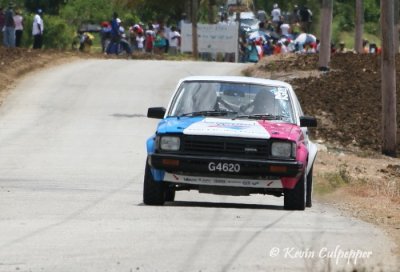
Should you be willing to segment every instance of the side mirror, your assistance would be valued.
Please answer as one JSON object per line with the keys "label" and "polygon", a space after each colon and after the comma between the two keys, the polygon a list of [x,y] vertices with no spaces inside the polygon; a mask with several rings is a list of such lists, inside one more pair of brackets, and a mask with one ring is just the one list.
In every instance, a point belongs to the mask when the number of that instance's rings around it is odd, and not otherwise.
{"label": "side mirror", "polygon": [[147,116],[148,118],[163,119],[166,112],[166,109],[163,107],[151,107],[153,108],[148,108]]}
{"label": "side mirror", "polygon": [[315,117],[305,116],[301,116],[300,119],[300,127],[317,127],[317,121]]}

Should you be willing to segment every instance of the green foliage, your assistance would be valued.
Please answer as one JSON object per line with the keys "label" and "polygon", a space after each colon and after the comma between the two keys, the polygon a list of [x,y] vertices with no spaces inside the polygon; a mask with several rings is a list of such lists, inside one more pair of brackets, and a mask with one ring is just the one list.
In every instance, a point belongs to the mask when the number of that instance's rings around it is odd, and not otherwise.
{"label": "green foliage", "polygon": [[32,47],[33,43],[32,32],[33,16],[35,15],[31,14],[22,14],[24,22],[24,29],[22,39],[22,46],[25,47]]}
{"label": "green foliage", "polygon": [[113,8],[111,1],[107,0],[72,0],[68,2],[68,4],[63,7],[60,12],[61,17],[68,21],[69,23],[74,25],[78,27],[81,24],[85,22],[97,23],[106,20],[110,20],[112,16]]}
{"label": "green foliage", "polygon": [[33,13],[37,11],[36,10],[40,8],[41,9],[47,14],[54,14],[52,15],[58,14],[60,7],[66,3],[68,1],[62,0],[50,0],[52,1],[44,0],[25,0],[23,1],[17,1],[20,2],[24,2],[25,6],[25,8],[29,11]]}
{"label": "green foliage", "polygon": [[355,8],[354,1],[351,2],[353,3],[349,3],[349,1],[342,1],[336,0],[334,5],[334,9],[333,13],[335,14],[335,20],[338,24],[338,29],[341,31],[350,31],[355,28],[354,27],[355,13]]}
{"label": "green foliage", "polygon": [[6,8],[8,7],[10,2],[12,2],[15,6],[16,7],[24,7],[24,0],[16,0],[12,1],[8,0],[0,0],[0,7]]}
{"label": "green foliage", "polygon": [[44,41],[43,41],[45,48],[65,49],[70,48],[72,41],[75,34],[75,28],[67,24],[66,21],[57,16],[46,16],[44,19],[45,24],[44,29]]}
{"label": "green foliage", "polygon": [[154,0],[146,0],[137,6],[137,11],[140,18],[145,22],[147,22],[156,20],[160,22],[171,22],[174,24],[181,19],[182,13],[186,12],[185,11],[185,4],[188,2],[184,0],[170,0],[166,1]]}

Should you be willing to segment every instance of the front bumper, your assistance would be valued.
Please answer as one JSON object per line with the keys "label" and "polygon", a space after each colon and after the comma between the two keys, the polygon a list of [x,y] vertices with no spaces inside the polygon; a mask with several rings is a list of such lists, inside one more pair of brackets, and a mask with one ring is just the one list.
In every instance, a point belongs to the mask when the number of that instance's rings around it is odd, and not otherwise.
{"label": "front bumper", "polygon": [[[155,169],[177,174],[193,176],[213,177],[257,179],[284,178],[297,178],[303,173],[304,169],[303,163],[293,160],[269,160],[247,159],[220,157],[210,157],[187,155],[165,154],[153,154],[149,156],[149,164]],[[233,164],[240,164],[240,171],[234,173],[225,171],[210,171],[209,166],[210,163]]]}

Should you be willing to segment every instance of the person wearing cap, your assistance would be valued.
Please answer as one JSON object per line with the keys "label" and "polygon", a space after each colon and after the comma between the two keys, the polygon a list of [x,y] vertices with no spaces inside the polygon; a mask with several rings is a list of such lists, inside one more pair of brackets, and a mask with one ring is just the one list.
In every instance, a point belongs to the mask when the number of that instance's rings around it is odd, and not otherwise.
{"label": "person wearing cap", "polygon": [[38,9],[34,17],[33,22],[32,29],[32,33],[34,40],[33,45],[33,49],[41,49],[42,47],[43,41],[43,37],[44,25],[42,17],[41,18],[42,10],[40,9]]}
{"label": "person wearing cap", "polygon": [[9,6],[5,13],[4,30],[3,42],[5,47],[10,48],[15,47],[15,26],[14,19],[13,19],[15,14],[13,9],[14,7],[13,3],[10,2]]}

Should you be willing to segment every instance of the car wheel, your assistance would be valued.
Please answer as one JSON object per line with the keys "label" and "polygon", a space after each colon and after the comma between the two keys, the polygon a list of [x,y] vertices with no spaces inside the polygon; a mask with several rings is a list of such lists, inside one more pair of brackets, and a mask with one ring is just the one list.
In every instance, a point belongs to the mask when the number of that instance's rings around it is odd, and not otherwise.
{"label": "car wheel", "polygon": [[150,167],[146,162],[144,181],[143,196],[143,200],[144,204],[149,205],[163,205],[165,201],[165,190],[164,183],[162,182],[156,182],[153,178],[150,168]]}
{"label": "car wheel", "polygon": [[312,200],[313,182],[313,168],[312,166],[307,176],[306,196],[306,207],[310,208],[311,206],[312,208]]}
{"label": "car wheel", "polygon": [[165,195],[165,201],[172,202],[174,201],[176,192],[174,187],[171,185],[170,185],[166,188]]}
{"label": "car wheel", "polygon": [[306,181],[305,173],[302,178],[298,181],[293,189],[285,189],[284,192],[284,209],[287,210],[303,210],[305,209],[305,205]]}

